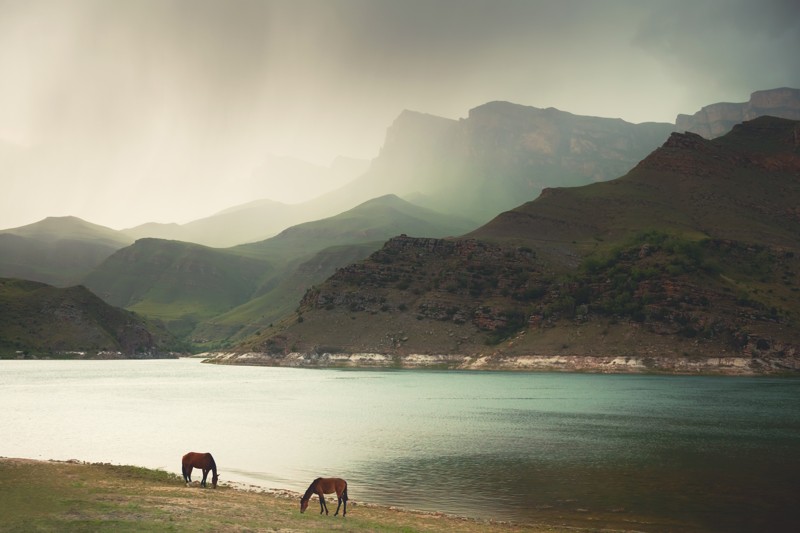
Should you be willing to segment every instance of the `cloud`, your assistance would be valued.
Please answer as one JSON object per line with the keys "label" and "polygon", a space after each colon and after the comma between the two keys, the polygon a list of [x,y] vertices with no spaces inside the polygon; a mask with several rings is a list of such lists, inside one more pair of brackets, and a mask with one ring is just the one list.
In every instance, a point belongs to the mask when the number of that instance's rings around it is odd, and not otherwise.
{"label": "cloud", "polygon": [[[752,91],[800,83],[795,51],[800,48],[798,3],[791,1],[708,0],[703,2],[646,0],[402,0],[0,0],[0,144],[14,147],[0,152],[0,180],[17,198],[0,200],[0,228],[30,222],[57,211],[118,227],[152,220],[185,222],[241,201],[240,186],[266,179],[258,188],[283,198],[299,197],[278,174],[261,172],[271,155],[297,157],[325,167],[338,155],[371,158],[378,154],[386,128],[404,108],[455,118],[466,116],[469,109],[495,99],[633,121],[668,121],[719,100],[745,101]],[[30,187],[45,188],[47,199]]]}
{"label": "cloud", "polygon": [[637,31],[633,44],[641,47],[669,70],[675,83],[687,90],[701,91],[707,94],[740,94],[739,101],[743,101],[751,91],[782,86],[800,87],[800,65],[795,51],[800,50],[800,4],[791,0],[752,2],[744,0],[710,2],[672,2],[663,4],[646,18]]}

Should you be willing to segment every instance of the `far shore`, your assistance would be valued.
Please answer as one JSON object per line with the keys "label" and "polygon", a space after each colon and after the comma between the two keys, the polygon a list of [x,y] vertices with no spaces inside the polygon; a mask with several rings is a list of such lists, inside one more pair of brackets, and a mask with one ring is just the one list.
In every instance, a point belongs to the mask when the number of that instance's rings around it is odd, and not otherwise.
{"label": "far shore", "polygon": [[192,357],[204,357],[204,363],[307,368],[416,369],[433,369],[485,371],[558,372],[575,372],[617,374],[654,374],[743,376],[776,375],[800,376],[800,357],[786,357],[781,359],[725,356],[693,357],[647,355],[643,356],[553,355],[522,355],[512,356],[492,355],[476,356],[445,354],[409,354],[402,357],[378,353],[312,353],[294,352],[287,354],[270,354],[258,352],[209,352]]}

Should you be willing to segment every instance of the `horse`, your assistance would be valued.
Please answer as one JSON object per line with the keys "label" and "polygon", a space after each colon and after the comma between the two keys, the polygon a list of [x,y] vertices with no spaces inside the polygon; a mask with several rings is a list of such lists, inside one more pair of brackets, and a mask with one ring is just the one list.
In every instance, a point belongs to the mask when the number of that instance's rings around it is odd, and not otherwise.
{"label": "horse", "polygon": [[344,502],[343,516],[346,516],[346,509],[348,498],[347,487],[347,483],[344,479],[338,478],[323,478],[319,477],[312,481],[305,493],[301,498],[300,503],[300,512],[304,513],[308,506],[309,501],[312,494],[318,494],[321,509],[320,514],[324,511],[327,516],[328,510],[323,494],[330,494],[334,492],[337,494],[338,504],[334,517],[338,515],[339,509]]}
{"label": "horse", "polygon": [[189,452],[182,457],[182,471],[184,480],[187,484],[192,482],[191,475],[193,468],[201,469],[203,473],[203,477],[201,483],[201,487],[206,487],[206,481],[209,470],[212,472],[212,484],[213,488],[217,488],[217,482],[219,478],[215,461],[212,455],[209,453]]}

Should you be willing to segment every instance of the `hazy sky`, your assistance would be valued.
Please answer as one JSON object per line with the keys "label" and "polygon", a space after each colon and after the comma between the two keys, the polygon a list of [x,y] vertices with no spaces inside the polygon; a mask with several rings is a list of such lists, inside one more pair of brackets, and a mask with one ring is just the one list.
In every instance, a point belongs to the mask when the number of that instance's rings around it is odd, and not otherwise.
{"label": "hazy sky", "polygon": [[675,116],[718,101],[745,102],[753,91],[784,86],[800,87],[800,3],[795,0],[551,0],[0,0],[0,228],[19,226],[52,215],[73,215],[118,229],[149,221],[185,222],[249,200],[255,173],[276,201],[297,201],[314,195],[312,188],[297,190],[267,169],[276,156],[290,156],[327,167],[337,155],[369,159],[378,154],[387,127],[404,108],[452,118],[466,117],[469,109],[495,99],[635,122],[652,121],[674,122]]}

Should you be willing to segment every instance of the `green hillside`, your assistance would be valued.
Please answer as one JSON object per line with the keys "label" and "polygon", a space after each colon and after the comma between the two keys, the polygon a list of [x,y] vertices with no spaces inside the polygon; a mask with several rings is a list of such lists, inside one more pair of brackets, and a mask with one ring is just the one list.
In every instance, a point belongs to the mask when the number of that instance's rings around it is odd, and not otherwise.
{"label": "green hillside", "polygon": [[34,280],[58,286],[68,286],[76,283],[115,251],[132,243],[132,239],[117,231],[87,222],[75,217],[50,217],[36,223],[16,228],[0,230],[0,276]]}
{"label": "green hillside", "polygon": [[140,239],[130,246],[115,253],[84,279],[85,285],[109,303],[155,318],[162,319],[176,334],[187,334],[199,320],[215,316],[247,301],[260,281],[270,270],[269,264],[262,260],[242,256],[232,252],[184,242],[153,239]]}
{"label": "green hillside", "polygon": [[470,228],[469,222],[421,208],[391,195],[367,202],[349,211],[330,218],[293,227],[270,239],[256,243],[221,249],[176,241],[141,239],[131,246],[117,252],[84,279],[84,284],[108,302],[163,321],[178,335],[199,346],[221,346],[267,326],[294,310],[305,291],[315,283],[322,281],[340,267],[367,256],[395,234],[415,232],[440,236],[462,233]]}
{"label": "green hillside", "polygon": [[751,356],[751,364],[790,369],[800,366],[800,219],[796,206],[800,204],[800,124],[791,121],[766,117],[743,124],[726,136],[709,142],[693,134],[676,134],[621,179],[586,186],[546,190],[539,198],[503,214],[461,239],[394,238],[368,259],[342,269],[306,294],[293,322],[279,332],[262,332],[241,345],[240,350],[272,353],[333,351],[386,353],[401,357],[412,354],[465,354],[498,358],[523,355],[720,356]]}
{"label": "green hillside", "polygon": [[37,282],[16,279],[0,278],[0,357],[69,357],[73,358],[92,357],[118,358],[123,357],[151,357],[168,356],[169,352],[182,348],[164,328],[133,313],[107,305],[83,286],[57,288]]}

